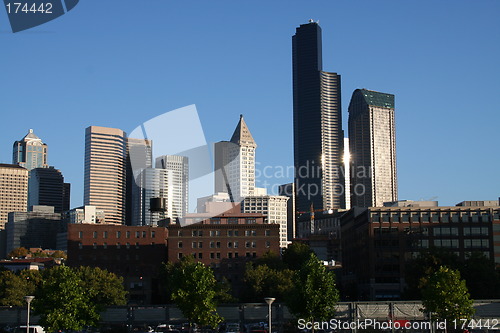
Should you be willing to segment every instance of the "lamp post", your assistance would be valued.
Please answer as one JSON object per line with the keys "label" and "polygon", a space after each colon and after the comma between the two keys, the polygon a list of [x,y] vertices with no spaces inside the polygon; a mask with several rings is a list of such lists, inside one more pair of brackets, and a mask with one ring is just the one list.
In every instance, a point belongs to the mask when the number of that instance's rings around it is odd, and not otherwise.
{"label": "lamp post", "polygon": [[271,306],[272,304],[275,300],[275,298],[270,297],[266,297],[265,300],[268,305],[268,333],[271,333],[272,317]]}
{"label": "lamp post", "polygon": [[33,296],[25,296],[23,297],[27,304],[27,327],[26,332],[29,333],[30,323],[30,305],[31,301],[36,297]]}

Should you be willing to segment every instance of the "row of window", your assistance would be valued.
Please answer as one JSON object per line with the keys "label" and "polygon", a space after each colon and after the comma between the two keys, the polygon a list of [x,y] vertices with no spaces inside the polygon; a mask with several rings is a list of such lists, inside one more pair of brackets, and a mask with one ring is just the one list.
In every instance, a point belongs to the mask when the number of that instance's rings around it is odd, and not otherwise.
{"label": "row of window", "polygon": [[[226,232],[227,237],[236,237],[240,236],[239,234],[239,230],[235,230],[231,229]],[[219,237],[223,234],[221,234],[221,230],[209,230],[209,236],[212,237]],[[192,230],[191,236],[194,237],[203,237],[203,230]],[[245,230],[244,235],[248,237],[249,236],[257,236],[257,231],[255,230]],[[267,229],[266,229],[264,233],[265,236],[271,236],[271,231]],[[178,236],[182,238],[183,234],[182,230],[178,230]]]}
{"label": "row of window", "polygon": [[[121,249],[122,245],[121,243],[116,243],[115,245],[117,249]],[[127,242],[127,243],[124,244],[125,248],[129,249],[131,246],[131,244]],[[107,249],[108,248],[108,244],[107,243],[103,243],[102,245],[103,249]],[[97,243],[93,243],[93,249],[97,249],[99,245]],[[138,242],[136,242],[134,246],[135,246],[136,249],[139,249],[141,245],[140,246]],[[79,249],[83,249],[83,244],[81,243],[78,244]],[[155,246],[155,243],[151,241],[150,246]],[[144,244],[143,245],[144,247]]]}
{"label": "row of window", "polygon": [[[240,256],[238,252],[228,252],[227,254],[227,258],[232,259],[236,259],[240,258]],[[210,252],[209,257],[211,259],[221,259],[221,253],[219,252]],[[255,252],[246,252],[245,255],[246,258],[255,258],[257,257],[257,253]],[[196,259],[203,259],[203,253],[197,253],[193,252],[189,255],[191,255]],[[185,255],[183,253],[179,252],[177,257],[180,259]]]}
{"label": "row of window", "polygon": [[[412,222],[440,222],[444,223],[451,222],[489,222],[491,219],[491,215],[486,211],[480,211],[474,212],[416,212],[380,213],[372,213],[371,218],[372,222],[410,222],[410,218]],[[493,218],[498,219],[498,216]]]}
{"label": "row of window", "polygon": [[[136,231],[135,234],[135,238],[147,238],[148,234],[147,231]],[[110,232],[106,231],[102,231],[102,237],[103,239],[107,239]],[[93,230],[92,237],[95,239],[99,238],[99,232]],[[120,239],[122,236],[122,231],[116,231],[115,238]],[[131,238],[132,233],[130,232],[132,231],[126,231],[125,234],[125,238]],[[82,230],[78,232],[78,237],[79,239],[83,239],[84,234]],[[156,232],[154,231],[150,231],[150,236],[151,238],[155,238]]]}
{"label": "row of window", "polygon": [[[226,245],[227,248],[239,248],[239,241],[228,241]],[[221,248],[221,242],[219,241],[210,241],[209,244],[209,248]],[[245,244],[245,248],[256,248],[257,246],[256,242],[254,241],[246,241]],[[191,248],[203,248],[203,242],[192,242],[191,244]],[[183,248],[183,242],[179,240],[178,244],[178,248]],[[266,248],[270,248],[270,242],[266,240]]]}

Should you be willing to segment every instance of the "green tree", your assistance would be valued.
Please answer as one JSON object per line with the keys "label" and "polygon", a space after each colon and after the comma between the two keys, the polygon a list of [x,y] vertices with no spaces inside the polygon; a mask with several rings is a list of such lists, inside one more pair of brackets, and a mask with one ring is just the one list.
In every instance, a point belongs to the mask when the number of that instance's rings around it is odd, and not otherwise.
{"label": "green tree", "polygon": [[335,275],[333,271],[328,271],[315,255],[311,253],[308,260],[304,264],[299,271],[296,272],[294,279],[294,289],[289,293],[289,297],[285,299],[289,310],[298,318],[302,318],[310,322],[325,320],[333,318],[335,311],[335,306],[339,299],[339,293],[336,287]]}
{"label": "green tree", "polygon": [[171,294],[171,298],[190,322],[199,324],[203,326],[209,325],[215,328],[223,319],[217,314],[216,309],[217,282],[211,269],[199,262],[195,262],[191,256],[186,256],[176,263],[166,263],[167,286]]}
{"label": "green tree", "polygon": [[66,266],[57,266],[43,272],[43,280],[35,295],[35,299],[33,305],[35,312],[41,315],[40,323],[49,331],[66,330],[80,330],[85,326],[95,326],[100,318],[96,304],[92,298],[92,292],[84,287],[85,285],[79,275],[73,270]]}
{"label": "green tree", "polygon": [[58,250],[54,251],[50,256],[50,257],[63,259],[65,260],[67,259],[67,255],[64,251]]}
{"label": "green tree", "polygon": [[24,306],[25,304],[23,296],[34,294],[37,287],[41,281],[41,276],[39,271],[31,270],[26,270],[16,273],[9,270],[0,271],[0,305],[9,306]]}
{"label": "green tree", "polygon": [[471,300],[464,280],[461,280],[459,271],[449,268],[445,266],[441,266],[437,271],[433,273],[427,278],[421,279],[422,295],[422,299],[423,305],[426,311],[432,313],[432,318],[443,320],[451,321],[455,319],[470,319],[474,313],[473,300]]}
{"label": "green tree", "polygon": [[288,268],[292,270],[300,270],[304,263],[308,261],[310,256],[313,252],[307,244],[296,242],[294,242],[287,247],[284,251],[282,257],[283,261]]}
{"label": "green tree", "polygon": [[293,288],[293,283],[292,279],[294,272],[288,269],[280,270],[274,269],[264,264],[255,266],[251,263],[248,263],[246,267],[244,278],[248,288],[248,293],[247,300],[253,302],[261,302],[266,297],[274,297],[278,299],[284,299],[285,295]]}
{"label": "green tree", "polygon": [[454,269],[458,269],[460,265],[458,256],[452,252],[437,248],[432,248],[424,252],[421,252],[417,257],[409,261],[405,266],[405,281],[407,286],[403,296],[406,299],[421,299],[421,280],[429,277],[442,266],[450,267]]}
{"label": "green tree", "polygon": [[113,305],[126,305],[126,296],[127,294],[123,286],[123,278],[119,277],[115,274],[97,267],[91,267],[83,266],[76,269],[77,276],[82,280],[83,286],[86,289],[94,303],[98,306],[99,310],[106,306]]}

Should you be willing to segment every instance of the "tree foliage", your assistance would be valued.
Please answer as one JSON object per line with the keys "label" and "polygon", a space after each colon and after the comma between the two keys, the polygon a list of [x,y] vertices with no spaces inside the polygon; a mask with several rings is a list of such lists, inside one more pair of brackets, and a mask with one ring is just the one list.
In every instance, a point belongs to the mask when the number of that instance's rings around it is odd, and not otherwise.
{"label": "tree foliage", "polygon": [[304,263],[305,263],[309,260],[310,256],[313,252],[307,244],[300,243],[298,242],[294,242],[285,249],[283,253],[282,259],[284,263],[289,269],[294,270],[300,270]]}
{"label": "tree foliage", "polygon": [[248,263],[246,267],[244,278],[249,290],[248,301],[257,302],[261,302],[266,297],[274,297],[283,300],[286,295],[292,289],[293,285],[292,279],[294,272],[288,269],[278,270],[280,269],[274,269],[265,264],[257,265],[252,265],[252,263]]}
{"label": "tree foliage", "polygon": [[20,258],[28,256],[29,250],[23,247],[13,249],[8,255],[7,253],[7,258],[11,259],[16,258]]}
{"label": "tree foliage", "polygon": [[44,271],[42,284],[38,289],[35,296],[34,307],[35,312],[41,315],[40,323],[49,331],[68,330],[80,330],[85,326],[92,326],[96,325],[99,319],[99,313],[96,304],[91,297],[92,293],[86,289],[82,280],[76,272],[67,266],[59,266]]}
{"label": "tree foliage", "polygon": [[422,279],[426,279],[443,266],[460,271],[462,278],[465,279],[468,289],[473,298],[500,298],[500,272],[496,270],[493,261],[484,256],[482,253],[474,252],[464,260],[460,260],[459,257],[452,252],[441,249],[432,248],[427,251],[423,252],[416,258],[408,262],[405,269],[405,279],[407,286],[403,296],[406,299],[418,299],[422,298],[420,285]]}
{"label": "tree foliage", "polygon": [[76,269],[76,273],[82,281],[84,287],[88,292],[90,297],[93,301],[100,309],[109,305],[126,305],[126,292],[123,287],[123,278],[97,267],[91,267],[83,266]]}
{"label": "tree foliage", "polygon": [[286,300],[287,305],[290,311],[298,318],[302,318],[308,321],[319,321],[333,318],[335,311],[335,306],[339,299],[339,294],[336,285],[335,276],[332,271],[327,271],[326,267],[321,263],[315,255],[311,252],[309,258],[295,275],[293,281],[293,288]]}
{"label": "tree foliage", "polygon": [[216,309],[217,282],[211,269],[200,262],[195,262],[191,256],[186,256],[176,263],[166,263],[166,269],[167,285],[172,299],[190,322],[199,324],[203,326],[209,325],[215,328],[223,319],[217,314]]}
{"label": "tree foliage", "polygon": [[425,310],[431,313],[433,318],[450,321],[456,319],[470,319],[474,313],[473,300],[471,300],[464,280],[461,280],[459,271],[449,268],[445,266],[441,266],[437,271],[433,273],[427,278],[421,279],[422,295],[422,300]]}
{"label": "tree foliage", "polygon": [[31,270],[25,270],[15,273],[9,270],[0,271],[0,305],[7,306],[24,306],[25,304],[23,297],[27,295],[33,295],[37,287],[41,281],[41,275],[39,271]]}

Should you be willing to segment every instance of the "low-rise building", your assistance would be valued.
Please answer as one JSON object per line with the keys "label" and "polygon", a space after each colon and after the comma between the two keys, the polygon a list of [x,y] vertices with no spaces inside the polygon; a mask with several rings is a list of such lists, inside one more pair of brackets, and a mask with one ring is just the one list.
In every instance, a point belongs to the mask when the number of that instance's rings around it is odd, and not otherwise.
{"label": "low-rise building", "polygon": [[433,247],[448,250],[464,260],[472,251],[482,253],[496,264],[500,264],[500,206],[461,205],[448,207],[425,206],[352,208],[341,217],[343,285],[355,286],[357,290],[356,298],[363,300],[390,300],[399,299],[405,288],[405,266],[408,260],[416,257],[420,253]]}

